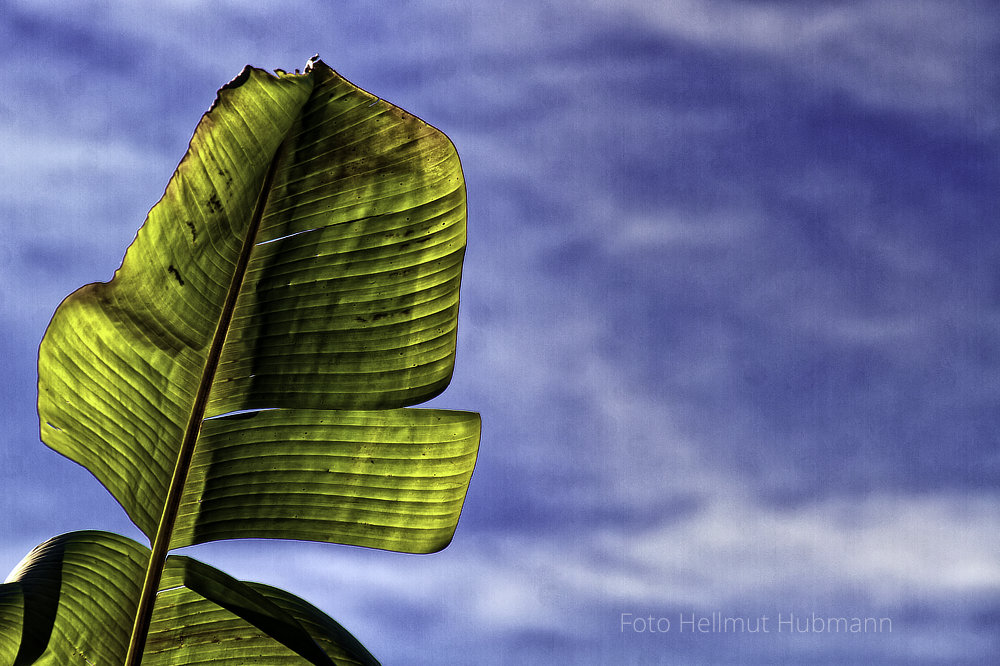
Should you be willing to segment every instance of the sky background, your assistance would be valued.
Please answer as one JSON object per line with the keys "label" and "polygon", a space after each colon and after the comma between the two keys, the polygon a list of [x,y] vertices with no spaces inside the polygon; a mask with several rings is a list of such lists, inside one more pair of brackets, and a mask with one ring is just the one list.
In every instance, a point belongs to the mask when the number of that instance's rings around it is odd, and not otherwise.
{"label": "sky background", "polygon": [[[139,532],[91,475],[38,442],[35,403],[37,345],[60,299],[85,283],[109,279],[149,208],[157,201],[215,91],[246,65],[294,70],[315,53],[351,81],[436,125],[452,138],[463,160],[469,196],[469,232],[454,382],[434,406],[481,411],[484,423],[479,460],[454,543],[439,555],[415,556],[320,544],[249,541],[198,546],[185,552],[241,578],[278,585],[308,599],[346,626],[385,664],[985,663],[1000,651],[1000,226],[1000,10],[993,1],[514,0],[495,2],[281,2],[162,0],[156,3],[7,0],[0,10],[0,456],[0,575],[48,537],[74,529],[106,529],[140,539]],[[892,633],[681,634],[679,618],[713,613],[747,616],[890,617]],[[670,618],[671,632],[637,633],[621,614]]]}

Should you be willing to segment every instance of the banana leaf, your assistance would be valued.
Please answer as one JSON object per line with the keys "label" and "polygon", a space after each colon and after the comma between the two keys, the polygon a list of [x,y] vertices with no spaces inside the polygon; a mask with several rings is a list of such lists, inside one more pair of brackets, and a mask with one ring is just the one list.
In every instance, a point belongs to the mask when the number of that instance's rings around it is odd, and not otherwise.
{"label": "banana leaf", "polygon": [[[72,532],[52,539],[33,550],[0,588],[0,663],[14,665],[123,664],[150,550],[124,537],[102,531]],[[148,666],[206,663],[234,666],[251,662],[273,664],[378,664],[365,648],[341,626],[304,600],[267,586],[239,581],[209,566],[187,557],[171,556],[167,560],[142,661]]]}
{"label": "banana leaf", "polygon": [[[302,539],[419,553],[439,551],[452,540],[475,463],[481,431],[478,413],[409,407],[434,397],[450,383],[455,361],[459,291],[466,238],[465,184],[455,147],[440,130],[353,85],[315,57],[300,75],[247,68],[222,89],[196,129],[188,151],[109,282],[87,285],[67,297],[55,312],[39,348],[38,411],[43,442],[86,468],[108,489],[151,543],[131,636],[130,660],[141,652],[170,550],[213,540],[241,538]],[[31,610],[0,596],[0,619]],[[299,608],[280,594],[269,603]],[[257,590],[269,600],[278,592]]]}

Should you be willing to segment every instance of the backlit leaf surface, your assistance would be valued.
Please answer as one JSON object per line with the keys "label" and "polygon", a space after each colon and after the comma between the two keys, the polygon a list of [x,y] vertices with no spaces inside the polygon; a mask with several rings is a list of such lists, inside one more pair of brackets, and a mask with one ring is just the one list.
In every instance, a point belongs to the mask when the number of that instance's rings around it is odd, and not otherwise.
{"label": "backlit leaf surface", "polygon": [[[119,535],[90,531],[69,533],[52,539],[31,552],[0,588],[0,663],[14,665],[123,664],[150,549]],[[147,666],[206,664],[377,664],[372,656],[345,629],[317,609],[291,594],[265,586],[238,581],[207,565],[183,556],[168,558],[143,659]],[[16,599],[22,613],[5,612],[5,600]]]}
{"label": "backlit leaf surface", "polygon": [[[69,296],[55,314],[39,351],[39,409],[43,441],[93,471],[151,540],[160,532],[173,548],[214,539],[249,537],[310,539],[416,552],[436,551],[448,543],[456,525],[478,446],[478,415],[400,409],[433,397],[447,385],[454,366],[459,289],[465,241],[465,193],[460,164],[451,142],[436,129],[345,81],[320,61],[305,74],[274,76],[250,67],[225,88],[199,126],[161,201],[153,208],[111,282],[89,285]],[[241,410],[269,410],[241,420],[211,418]]]}

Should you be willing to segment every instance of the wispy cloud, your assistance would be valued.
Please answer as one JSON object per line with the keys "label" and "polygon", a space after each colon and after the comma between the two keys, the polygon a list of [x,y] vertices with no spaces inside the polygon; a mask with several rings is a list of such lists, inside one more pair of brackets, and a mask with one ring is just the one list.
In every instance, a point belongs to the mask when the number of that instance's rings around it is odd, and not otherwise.
{"label": "wispy cloud", "polygon": [[[615,11],[623,11],[670,34],[716,49],[747,55],[756,54],[779,59],[780,64],[820,82],[836,85],[869,103],[909,110],[991,113],[983,105],[997,90],[991,80],[988,54],[994,46],[998,16],[980,1],[953,3],[934,0],[880,2],[876,8],[864,2],[780,3],[744,3],[727,0],[671,0],[653,5],[637,0],[614,4]],[[601,0],[591,4],[610,11],[610,6]]]}
{"label": "wispy cloud", "polygon": [[[846,497],[784,510],[762,507],[746,494],[717,498],[688,516],[639,530],[610,527],[589,532],[482,537],[458,543],[435,557],[410,557],[298,544],[257,552],[247,544],[209,546],[209,557],[237,575],[253,578],[262,571],[273,571],[279,582],[313,599],[362,637],[371,638],[387,658],[411,654],[406,647],[429,635],[442,647],[483,636],[489,649],[483,653],[487,663],[503,663],[496,651],[508,637],[547,635],[557,645],[593,646],[621,639],[620,613],[677,617],[681,613],[763,615],[878,616],[892,618],[895,634],[915,643],[901,651],[919,658],[919,637],[936,623],[959,621],[992,611],[1000,594],[1000,564],[995,556],[1000,515],[994,495],[873,495],[866,498]],[[937,635],[938,649],[956,656],[978,654],[985,644],[958,635]],[[773,637],[761,652],[780,662],[788,637]],[[618,655],[643,653],[643,644],[620,646]],[[560,655],[542,649],[533,658]],[[399,611],[385,615],[378,610],[394,607]],[[671,643],[654,648],[671,650]]]}

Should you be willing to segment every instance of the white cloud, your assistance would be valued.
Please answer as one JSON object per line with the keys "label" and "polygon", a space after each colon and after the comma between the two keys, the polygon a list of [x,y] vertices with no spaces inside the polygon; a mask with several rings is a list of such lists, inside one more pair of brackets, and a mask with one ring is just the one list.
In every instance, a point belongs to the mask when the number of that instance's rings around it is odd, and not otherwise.
{"label": "white cloud", "polygon": [[[417,557],[307,544],[282,544],[268,554],[245,543],[210,545],[222,568],[240,577],[289,587],[333,615],[381,657],[391,647],[504,643],[505,637],[549,633],[581,646],[618,631],[619,613],[721,612],[735,614],[811,613],[828,616],[862,614],[892,617],[896,634],[917,639],[925,634],[901,615],[922,607],[933,615],[960,602],[967,611],[996,598],[1000,588],[1000,506],[995,495],[888,494],[827,500],[790,508],[769,508],[740,493],[718,492],[704,508],[686,518],[639,530],[623,527],[590,533],[556,530],[544,533],[475,534],[475,538],[461,538],[441,554]],[[961,655],[969,647],[960,636],[936,636],[934,649]],[[898,646],[909,655],[916,647]]]}
{"label": "white cloud", "polygon": [[656,528],[639,535],[607,534],[605,547],[612,551],[624,544],[625,570],[646,573],[646,601],[679,597],[703,607],[731,605],[753,599],[834,599],[848,591],[865,592],[876,605],[903,606],[909,602],[994,594],[1000,591],[1000,505],[994,495],[886,495],[820,501],[785,509],[767,508],[744,496],[718,497],[702,512],[681,524]]}
{"label": "white cloud", "polygon": [[670,0],[654,3],[637,0],[609,3],[604,0],[592,0],[591,6],[615,13],[624,12],[646,25],[655,25],[667,33],[712,48],[773,58],[783,66],[848,91],[871,104],[900,108],[967,112],[972,109],[984,112],[982,85],[990,80],[990,45],[995,43],[996,22],[986,18],[978,3],[958,3],[935,0],[907,1],[814,3],[735,2],[731,0]]}
{"label": "white cloud", "polygon": [[608,217],[621,220],[619,225],[609,230],[606,246],[608,252],[623,260],[636,260],[637,256],[648,253],[661,253],[667,250],[677,250],[681,251],[707,249],[734,250],[753,242],[753,234],[762,232],[763,226],[755,219],[756,213],[746,210],[722,210],[713,210],[710,214],[693,214],[680,211],[661,210],[656,216],[631,216],[620,210]]}
{"label": "white cloud", "polygon": [[[5,158],[0,164],[0,196],[10,206],[25,209],[39,209],[45,212],[78,210],[81,219],[109,226],[120,225],[122,221],[110,221],[86,214],[107,201],[111,194],[106,187],[97,187],[114,182],[116,192],[128,182],[136,180],[139,173],[159,173],[163,157],[124,141],[112,142],[70,133],[35,132],[16,132],[0,129],[0,139],[5,149]],[[40,234],[66,235],[62,225],[41,223],[18,217],[13,222],[31,225],[33,237],[38,238]],[[96,233],[104,233],[106,229],[98,228]],[[91,225],[89,236],[96,230]]]}

